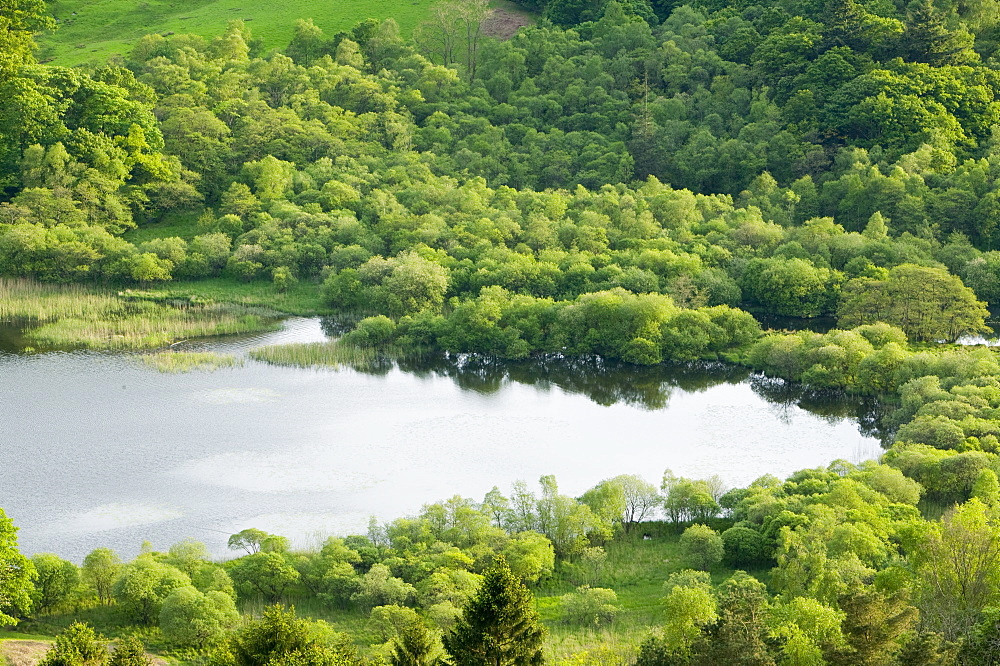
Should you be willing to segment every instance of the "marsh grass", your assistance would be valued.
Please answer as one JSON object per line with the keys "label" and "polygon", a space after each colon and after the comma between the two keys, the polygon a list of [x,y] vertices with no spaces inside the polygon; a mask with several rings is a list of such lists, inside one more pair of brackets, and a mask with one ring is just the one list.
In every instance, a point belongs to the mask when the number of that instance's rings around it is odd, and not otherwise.
{"label": "marsh grass", "polygon": [[339,368],[345,366],[355,369],[370,369],[384,359],[376,349],[359,347],[342,343],[338,339],[333,341],[312,343],[297,343],[268,346],[252,350],[248,354],[256,360],[274,365],[305,368],[320,367]]}
{"label": "marsh grass", "polygon": [[77,285],[60,286],[43,284],[25,280],[0,278],[0,322],[49,322],[64,318],[81,318],[113,310],[118,304],[118,299],[111,295],[99,293]]}
{"label": "marsh grass", "polygon": [[116,294],[104,293],[78,286],[45,285],[26,280],[0,280],[0,320],[31,325],[24,336],[35,344],[48,348],[139,349],[160,347],[187,338],[246,333],[278,329],[277,312],[261,308],[207,302],[146,300],[141,294]]}
{"label": "marsh grass", "polygon": [[141,356],[142,361],[146,366],[157,370],[162,373],[180,373],[196,371],[210,372],[223,368],[243,366],[243,360],[233,355],[210,352],[184,352],[166,351]]}

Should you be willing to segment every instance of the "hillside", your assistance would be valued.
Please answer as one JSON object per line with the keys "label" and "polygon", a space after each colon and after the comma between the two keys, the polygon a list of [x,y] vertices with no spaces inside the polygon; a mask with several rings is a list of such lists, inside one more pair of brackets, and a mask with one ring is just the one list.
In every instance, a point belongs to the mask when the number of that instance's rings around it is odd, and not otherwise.
{"label": "hillside", "polygon": [[309,18],[329,34],[348,29],[366,18],[393,18],[399,23],[403,33],[408,35],[425,16],[432,0],[340,0],[333,2],[310,0],[278,3],[260,0],[58,0],[50,4],[50,10],[57,20],[58,30],[40,37],[40,59],[69,66],[85,62],[101,62],[114,55],[126,53],[137,39],[147,34],[191,33],[206,37],[221,34],[229,21],[236,19],[246,21],[266,49],[285,46],[291,40],[296,19]]}

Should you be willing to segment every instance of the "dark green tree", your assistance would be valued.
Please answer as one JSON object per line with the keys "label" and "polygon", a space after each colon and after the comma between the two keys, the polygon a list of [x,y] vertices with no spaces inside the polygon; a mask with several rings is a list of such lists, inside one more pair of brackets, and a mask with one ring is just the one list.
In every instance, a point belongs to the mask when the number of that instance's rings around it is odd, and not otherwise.
{"label": "dark green tree", "polygon": [[499,556],[493,567],[486,571],[479,591],[464,607],[462,616],[452,631],[442,641],[455,666],[532,666],[544,663],[541,649],[545,633],[533,604],[533,595],[511,571],[503,556]]}
{"label": "dark green tree", "polygon": [[422,622],[417,621],[406,626],[395,639],[389,661],[392,666],[435,666],[440,663],[440,659],[435,654],[437,648],[433,635]]}

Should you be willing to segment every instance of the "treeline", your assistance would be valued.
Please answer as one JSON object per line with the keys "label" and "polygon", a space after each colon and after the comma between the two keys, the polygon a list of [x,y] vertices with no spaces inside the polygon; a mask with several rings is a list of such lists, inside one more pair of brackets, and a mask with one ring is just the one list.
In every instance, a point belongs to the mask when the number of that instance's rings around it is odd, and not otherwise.
{"label": "treeline", "polygon": [[[392,21],[362,23],[349,33],[327,36],[308,22],[301,23],[286,53],[260,53],[246,26],[237,23],[215,40],[183,35],[146,37],[120,62],[89,71],[34,64],[24,44],[16,53],[22,62],[4,72],[0,265],[6,273],[60,281],[150,282],[220,276],[288,285],[297,280],[325,281],[329,306],[397,317],[476,298],[486,286],[557,302],[615,288],[670,296],[683,307],[728,305],[784,315],[813,316],[848,310],[848,326],[858,322],[852,297],[884,281],[887,302],[913,295],[893,290],[894,269],[908,263],[935,270],[942,297],[973,313],[959,326],[910,329],[881,302],[864,306],[920,339],[949,339],[978,327],[976,305],[945,272],[962,277],[982,300],[1000,300],[1000,261],[994,254],[995,154],[989,131],[997,102],[993,72],[967,43],[960,65],[887,46],[927,24],[945,36],[992,30],[993,20],[963,7],[865,8],[851,1],[830,14],[806,6],[659,7],[650,15],[638,3],[593,5],[595,21],[566,29],[543,23],[504,42],[481,39],[474,74],[467,59],[438,53],[432,24],[417,48],[401,39]],[[165,218],[172,225],[133,244],[127,230]],[[876,24],[889,42],[872,45]],[[986,35],[974,47],[991,54]],[[411,289],[413,297],[396,297],[397,288]]]}
{"label": "treeline", "polygon": [[[536,587],[554,576],[579,587],[558,599],[561,621],[577,627],[609,626],[628,609],[618,596],[630,583],[608,559],[610,549],[636,550],[650,538],[664,544],[662,517],[680,534],[674,573],[665,580],[651,635],[637,649],[613,639],[622,663],[657,664],[745,663],[750,664],[992,664],[992,629],[999,600],[1000,484],[991,468],[980,471],[972,487],[942,519],[925,519],[917,506],[926,488],[890,464],[836,462],[827,467],[797,472],[784,481],[765,475],[745,488],[727,489],[719,479],[696,480],[665,473],[660,487],[626,474],[605,480],[576,499],[560,493],[554,477],[541,477],[538,492],[518,481],[506,496],[496,487],[479,502],[459,497],[425,506],[419,515],[382,524],[372,520],[367,534],[328,539],[319,551],[292,550],[285,538],[251,528],[230,536],[229,547],[244,554],[221,564],[211,560],[203,544],[187,540],[161,553],[148,548],[127,564],[106,547],[91,552],[80,567],[47,553],[27,559],[16,552],[16,530],[4,516],[2,562],[11,574],[4,579],[1,611],[6,625],[25,617],[28,627],[45,627],[46,618],[87,616],[87,608],[111,606],[116,634],[123,635],[140,628],[153,646],[209,656],[211,664],[239,663],[246,641],[269,624],[279,636],[290,627],[345,663],[362,663],[358,647],[398,663],[403,646],[422,641],[425,658],[468,638],[470,619],[499,585]],[[249,624],[236,609],[280,600],[368,618],[363,646],[322,622],[305,623],[275,609]],[[521,635],[528,651],[541,650],[542,628]],[[495,636],[512,629],[496,617],[478,628]],[[76,624],[67,637],[97,639]],[[529,595],[521,612],[533,616]],[[732,574],[713,580],[707,572]]]}

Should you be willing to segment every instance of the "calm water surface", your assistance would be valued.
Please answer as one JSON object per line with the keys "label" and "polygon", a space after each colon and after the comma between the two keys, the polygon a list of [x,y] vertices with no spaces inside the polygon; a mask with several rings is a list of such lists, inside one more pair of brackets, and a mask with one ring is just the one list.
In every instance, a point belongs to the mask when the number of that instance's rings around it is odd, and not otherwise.
{"label": "calm water surface", "polygon": [[[247,360],[245,366],[208,373],[161,374],[140,364],[134,355],[90,352],[11,353],[19,343],[15,331],[0,331],[0,504],[15,521],[24,553],[53,552],[78,561],[94,547],[109,546],[130,557],[147,538],[160,550],[187,536],[206,542],[215,554],[224,554],[226,536],[249,526],[290,537],[295,545],[310,546],[328,535],[365,530],[369,515],[390,519],[418,511],[421,505],[457,494],[480,498],[495,484],[505,491],[515,480],[555,473],[562,491],[576,496],[603,478],[634,472],[657,484],[666,467],[684,476],[705,477],[717,472],[730,484],[745,484],[765,472],[780,475],[840,458],[857,461],[878,455],[878,440],[862,433],[850,406],[825,399],[806,402],[735,368],[621,368],[592,361],[503,364],[468,359],[411,367],[389,367],[375,373],[279,368]],[[280,332],[186,346],[240,354],[262,344],[326,339],[318,319],[291,319]]]}

